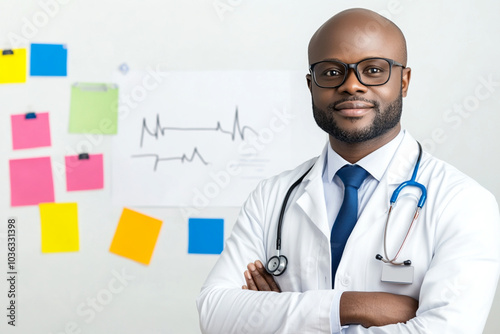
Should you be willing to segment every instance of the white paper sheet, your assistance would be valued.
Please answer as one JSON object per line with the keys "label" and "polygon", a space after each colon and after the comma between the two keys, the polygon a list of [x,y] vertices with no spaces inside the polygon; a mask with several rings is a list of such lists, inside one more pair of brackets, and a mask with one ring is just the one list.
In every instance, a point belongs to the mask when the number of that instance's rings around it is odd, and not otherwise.
{"label": "white paper sheet", "polygon": [[[302,148],[294,143],[293,136],[303,136],[308,134],[294,132],[300,125],[301,119],[291,111],[291,73],[282,71],[217,71],[159,72],[149,69],[141,72],[117,73],[115,78],[120,88],[119,123],[118,133],[113,140],[112,177],[112,189],[113,203],[117,205],[197,207],[216,206],[240,206],[261,179],[266,178],[299,164],[305,153],[297,154]],[[315,155],[320,153],[317,149],[311,153]]]}

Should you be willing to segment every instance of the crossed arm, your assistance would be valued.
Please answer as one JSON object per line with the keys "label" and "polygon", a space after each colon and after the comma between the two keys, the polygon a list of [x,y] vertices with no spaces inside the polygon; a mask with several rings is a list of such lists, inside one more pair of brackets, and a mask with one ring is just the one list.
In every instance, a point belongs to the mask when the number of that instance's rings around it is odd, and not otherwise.
{"label": "crossed arm", "polygon": [[[357,333],[481,333],[491,306],[500,271],[500,245],[498,241],[500,234],[500,218],[495,198],[478,187],[460,184],[453,189],[443,188],[446,195],[435,208],[429,203],[427,208],[436,218],[428,218],[429,226],[422,227],[431,239],[424,247],[433,254],[432,260],[427,266],[424,278],[419,286],[419,306],[415,316],[417,302],[409,297],[379,292],[341,292],[337,289],[329,290],[284,291],[280,293],[280,286],[266,272],[260,260],[248,265],[245,281],[241,281],[242,269],[248,260],[266,258],[264,232],[268,227],[260,222],[271,221],[273,217],[262,217],[268,199],[258,190],[250,197],[249,204],[244,207],[222,254],[206,280],[197,300],[202,333],[241,333],[246,332],[275,333],[310,332],[327,333],[331,326],[332,301],[340,299],[338,306],[339,324],[360,324],[351,328]],[[481,209],[471,211],[471,207]],[[432,227],[431,233],[425,230]],[[240,289],[243,282],[245,290]]]}
{"label": "crossed arm", "polygon": [[[381,326],[399,323],[403,323],[415,317],[418,306],[418,301],[412,298],[407,296],[381,292],[361,292],[349,291],[342,294],[340,302],[340,317],[341,325],[360,324],[364,327]],[[272,276],[267,273],[261,261],[258,260],[253,263],[248,264],[247,269],[244,273],[246,283],[241,289],[257,291],[282,292]]]}

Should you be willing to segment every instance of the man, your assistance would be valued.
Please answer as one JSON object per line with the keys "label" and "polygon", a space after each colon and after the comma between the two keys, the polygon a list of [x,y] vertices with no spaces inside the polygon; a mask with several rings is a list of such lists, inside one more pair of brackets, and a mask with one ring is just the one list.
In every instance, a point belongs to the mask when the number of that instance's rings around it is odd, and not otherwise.
{"label": "man", "polygon": [[[475,182],[452,167],[424,152],[420,158],[419,145],[400,125],[402,102],[408,91],[411,71],[406,65],[406,44],[403,34],[395,24],[373,12],[362,9],[350,9],[335,15],[318,29],[309,43],[310,72],[307,82],[312,97],[314,117],[320,128],[329,134],[329,141],[320,157],[261,183],[245,203],[223,253],[208,278],[197,301],[202,332],[210,333],[481,333],[491,306],[499,276],[500,250],[500,219],[495,198]],[[391,195],[398,185],[410,179],[414,173],[417,182],[425,185],[428,195],[418,217],[408,232],[417,202],[426,191],[418,187],[406,187],[401,191],[397,209],[388,209]],[[277,229],[282,203],[291,185],[302,177],[288,197],[281,227],[281,250],[277,251]],[[355,170],[360,184],[353,186],[343,170]],[[287,256],[286,268],[279,267],[281,256]],[[271,273],[277,268],[278,277],[267,274],[265,265]],[[274,256],[277,263],[266,263]]]}

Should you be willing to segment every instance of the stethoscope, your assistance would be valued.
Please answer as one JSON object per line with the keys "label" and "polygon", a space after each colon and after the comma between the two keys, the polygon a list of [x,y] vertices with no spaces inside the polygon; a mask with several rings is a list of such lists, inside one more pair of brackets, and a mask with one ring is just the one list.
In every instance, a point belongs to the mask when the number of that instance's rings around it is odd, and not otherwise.
{"label": "stethoscope", "polygon": [[[403,265],[407,266],[411,265],[411,260],[408,260],[401,262],[396,261],[407,240],[413,226],[426,200],[427,194],[426,187],[415,180],[418,172],[422,154],[422,148],[419,142],[417,141],[419,152],[415,165],[411,179],[400,184],[393,193],[390,200],[390,206],[385,224],[384,237],[384,258],[379,254],[376,255],[376,259],[394,265]],[[408,186],[411,187],[417,187],[422,191],[411,223],[404,239],[396,255],[391,259],[389,259],[386,246],[387,232],[391,213],[396,204],[399,195],[402,189]],[[281,248],[281,233],[284,215],[289,198],[292,192],[302,181],[312,168],[312,165],[302,176],[291,185],[286,194],[282,205],[278,221],[277,229],[276,248],[277,254],[269,259],[266,265],[266,272],[275,276],[280,276],[285,272],[288,262],[286,256],[280,254]]]}
{"label": "stethoscope", "polygon": [[[398,262],[396,261],[404,246],[407,240],[413,226],[426,200],[427,194],[426,187],[420,183],[416,182],[416,178],[422,154],[422,148],[419,142],[417,141],[419,149],[419,153],[411,179],[399,185],[392,194],[390,201],[390,205],[384,231],[384,257],[378,253],[375,258],[385,263],[389,263],[395,265],[401,265],[410,266],[412,261],[408,259],[402,262]],[[407,232],[394,258],[390,259],[387,250],[387,243],[386,241],[391,212],[396,205],[397,200],[401,190],[408,186],[418,187],[421,191],[421,195],[417,204],[414,215]]]}

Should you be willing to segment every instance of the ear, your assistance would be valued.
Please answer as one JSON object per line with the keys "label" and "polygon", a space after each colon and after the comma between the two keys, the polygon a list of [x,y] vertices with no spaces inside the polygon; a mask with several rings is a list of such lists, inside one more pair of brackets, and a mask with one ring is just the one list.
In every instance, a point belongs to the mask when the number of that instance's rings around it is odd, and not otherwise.
{"label": "ear", "polygon": [[410,81],[411,75],[411,68],[407,67],[402,70],[402,96],[405,97],[407,96],[407,93]]}
{"label": "ear", "polygon": [[311,93],[312,93],[312,78],[310,74],[308,74],[306,75],[307,85],[308,87]]}

